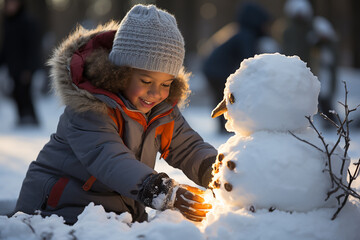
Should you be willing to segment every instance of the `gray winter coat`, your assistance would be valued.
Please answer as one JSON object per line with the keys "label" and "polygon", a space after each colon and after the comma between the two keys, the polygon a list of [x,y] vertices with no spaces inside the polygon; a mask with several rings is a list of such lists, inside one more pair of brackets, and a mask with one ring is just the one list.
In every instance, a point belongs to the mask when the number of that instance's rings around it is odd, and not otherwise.
{"label": "gray winter coat", "polygon": [[[174,125],[171,142],[166,160],[171,166],[181,169],[189,178],[199,185],[206,186],[210,179],[211,166],[215,159],[217,152],[212,146],[205,142],[188,124],[177,107],[165,101],[153,108],[149,116],[145,116],[132,107],[123,97],[109,94],[104,94],[100,91],[96,93],[80,88],[74,84],[74,77],[68,70],[75,71],[70,63],[75,52],[96,36],[102,33],[116,30],[119,25],[112,23],[90,31],[79,29],[57,48],[53,57],[50,61],[55,90],[62,100],[66,107],[60,118],[56,132],[52,134],[50,140],[41,151],[35,161],[31,163],[23,183],[16,207],[16,211],[32,214],[39,209],[44,217],[53,214],[63,216],[66,222],[71,224],[77,221],[77,217],[90,202],[102,205],[106,211],[112,211],[117,213],[128,212],[132,214],[134,221],[144,221],[147,217],[144,205],[138,201],[138,194],[142,187],[143,181],[150,175],[154,173],[155,160],[158,152],[162,153],[161,144],[161,135],[155,136],[158,127],[173,121]],[[108,114],[108,109],[116,109],[120,112],[123,119],[123,136],[119,137],[119,127]],[[92,176],[97,179],[88,191],[83,190],[83,185]],[[142,121],[136,120],[131,115],[141,116]],[[145,120],[146,126],[140,123]],[[108,46],[113,45],[111,40]]]}

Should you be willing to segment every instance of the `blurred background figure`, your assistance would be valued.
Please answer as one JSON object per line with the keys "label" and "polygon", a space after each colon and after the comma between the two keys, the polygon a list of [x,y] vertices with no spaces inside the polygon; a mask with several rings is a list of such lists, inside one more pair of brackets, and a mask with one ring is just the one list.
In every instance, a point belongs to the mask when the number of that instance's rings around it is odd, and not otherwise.
{"label": "blurred background figure", "polygon": [[311,4],[308,0],[287,0],[284,6],[284,11],[286,19],[285,27],[283,31],[282,38],[282,53],[288,56],[298,55],[300,59],[309,64],[310,56],[310,52],[311,44],[309,40],[309,35],[311,31],[312,27],[312,23],[313,11]]}
{"label": "blurred background figure", "polygon": [[8,72],[13,82],[12,96],[17,106],[18,118],[17,126],[35,125],[39,124],[37,116],[34,108],[31,90],[32,80],[35,70],[39,68],[41,60],[40,61],[41,38],[39,28],[34,19],[27,14],[24,0],[5,0],[3,9],[4,13],[3,26],[3,41],[0,50],[0,65],[6,64]]}
{"label": "blurred background figure", "polygon": [[322,112],[332,119],[334,120],[334,115],[329,113],[330,110],[334,110],[334,101],[333,99],[336,92],[337,83],[338,67],[338,61],[339,57],[338,50],[338,37],[331,23],[325,18],[321,16],[316,16],[313,21],[313,29],[311,35],[310,41],[312,45],[310,67],[312,71],[319,79],[321,83],[321,89],[319,97],[319,111]]}
{"label": "blurred background figure", "polygon": [[[270,15],[261,6],[251,2],[246,2],[239,7],[237,21],[237,31],[223,43],[216,47],[204,61],[202,70],[212,90],[213,107],[222,100],[226,80],[230,74],[234,73],[239,67],[241,62],[246,58],[253,57],[256,53],[260,53],[259,48],[264,49],[270,47],[268,39],[262,43],[258,40],[264,40],[263,37],[267,36],[270,23]],[[225,120],[223,116],[218,118],[220,132],[227,133],[225,127]],[[234,30],[228,30],[234,28],[229,25],[226,29],[232,34]],[[218,36],[214,33],[214,37]]]}

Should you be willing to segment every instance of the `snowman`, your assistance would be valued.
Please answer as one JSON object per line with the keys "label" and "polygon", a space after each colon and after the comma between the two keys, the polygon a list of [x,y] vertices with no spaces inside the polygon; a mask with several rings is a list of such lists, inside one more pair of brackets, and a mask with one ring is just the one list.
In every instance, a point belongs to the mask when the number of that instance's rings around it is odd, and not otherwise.
{"label": "snowman", "polygon": [[[211,183],[216,199],[233,209],[244,208],[253,210],[262,209],[305,212],[324,207],[337,207],[336,197],[326,199],[331,187],[331,182],[327,167],[326,154],[313,147],[324,148],[316,132],[310,126],[308,115],[311,122],[313,116],[317,111],[318,97],[320,89],[320,83],[303,61],[297,56],[288,57],[277,53],[274,54],[263,54],[244,60],[237,71],[228,77],[224,91],[224,99],[213,111],[212,116],[216,117],[223,114],[227,121],[225,126],[228,131],[236,133],[227,142],[219,147],[217,159],[213,167],[213,179]],[[332,156],[332,162],[333,172],[340,172],[342,151],[339,147]],[[314,145],[307,144],[299,139],[304,140]],[[345,175],[342,180],[346,182]]]}

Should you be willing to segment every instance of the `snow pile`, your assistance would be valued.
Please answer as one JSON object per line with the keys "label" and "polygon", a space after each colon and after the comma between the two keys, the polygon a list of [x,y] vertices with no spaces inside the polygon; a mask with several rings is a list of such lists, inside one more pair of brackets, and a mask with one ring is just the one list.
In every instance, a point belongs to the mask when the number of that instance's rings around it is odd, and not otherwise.
{"label": "snow pile", "polygon": [[352,204],[345,206],[341,215],[334,221],[330,220],[333,211],[326,209],[322,209],[305,213],[289,213],[276,210],[270,213],[266,210],[259,210],[255,214],[244,209],[233,211],[224,212],[218,215],[211,215],[207,221],[201,224],[195,224],[183,218],[179,212],[170,210],[162,212],[154,212],[148,223],[131,223],[131,215],[127,213],[117,214],[105,212],[102,206],[89,205],[79,217],[79,221],[72,226],[64,225],[62,217],[54,216],[43,218],[38,215],[30,215],[19,213],[10,218],[0,215],[0,240],[29,240],[48,239],[59,240],[68,239],[91,240],[105,239],[110,240],[137,240],[141,239],[152,240],[181,240],[185,239],[204,240],[254,240],[258,239],[275,240],[325,240],[337,240],[341,239],[352,240],[358,240],[358,233],[357,224],[360,219],[359,206]]}
{"label": "snow pile", "polygon": [[337,240],[341,239],[346,240],[359,240],[358,224],[360,219],[359,206],[348,204],[343,210],[342,214],[334,221],[330,220],[334,210],[325,208],[303,213],[295,212],[291,213],[276,210],[272,212],[265,210],[259,210],[253,213],[245,209],[240,209],[232,211],[220,212],[209,217],[205,231],[206,239],[211,240],[258,240],[260,239],[269,240]]}
{"label": "snow pile", "polygon": [[[320,85],[318,80],[298,57],[288,57],[278,54],[261,54],[243,61],[239,69],[228,78],[224,92],[227,110],[224,117],[227,119],[226,128],[236,132],[225,144],[220,146],[218,158],[214,166],[214,176],[212,184],[217,200],[230,208],[223,211],[233,211],[241,208],[250,209],[254,211],[258,209],[307,212],[326,207],[339,207],[334,195],[326,201],[327,194],[331,189],[331,180],[327,168],[327,161],[326,154],[318,150],[324,148],[316,132],[312,129],[306,116],[312,117],[317,111],[317,101]],[[332,158],[333,173],[340,173],[342,149],[337,148]],[[298,137],[315,146],[308,145],[293,136],[292,131]],[[350,165],[348,160],[345,165],[345,170]],[[344,174],[342,182],[346,182],[346,174]]]}
{"label": "snow pile", "polygon": [[43,218],[38,215],[33,216],[21,213],[18,213],[9,219],[0,215],[0,239],[28,239],[26,240],[39,239],[96,239],[122,239],[126,240],[135,239],[152,239],[156,240],[179,239],[185,238],[190,239],[205,239],[199,229],[192,223],[184,219],[179,212],[169,210],[156,214],[151,221],[142,223],[131,223],[132,219],[130,213],[124,213],[120,215],[113,213],[107,213],[102,206],[96,206],[92,203],[87,206],[82,214],[78,216],[78,221],[73,226],[65,225],[62,217],[54,216]]}

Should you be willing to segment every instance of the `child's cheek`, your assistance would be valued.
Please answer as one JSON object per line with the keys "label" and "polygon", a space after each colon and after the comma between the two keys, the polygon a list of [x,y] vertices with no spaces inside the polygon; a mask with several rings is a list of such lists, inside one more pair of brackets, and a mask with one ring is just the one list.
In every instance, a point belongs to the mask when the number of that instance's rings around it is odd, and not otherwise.
{"label": "child's cheek", "polygon": [[164,89],[161,94],[162,100],[166,99],[169,95],[170,91],[170,88],[166,88],[168,89]]}
{"label": "child's cheek", "polygon": [[140,96],[145,92],[147,91],[145,91],[141,88],[135,88],[137,89],[133,89],[131,94],[134,96]]}
{"label": "child's cheek", "polygon": [[129,96],[134,97],[138,97],[145,93],[147,91],[143,88],[136,86],[138,87],[134,87],[129,90]]}

